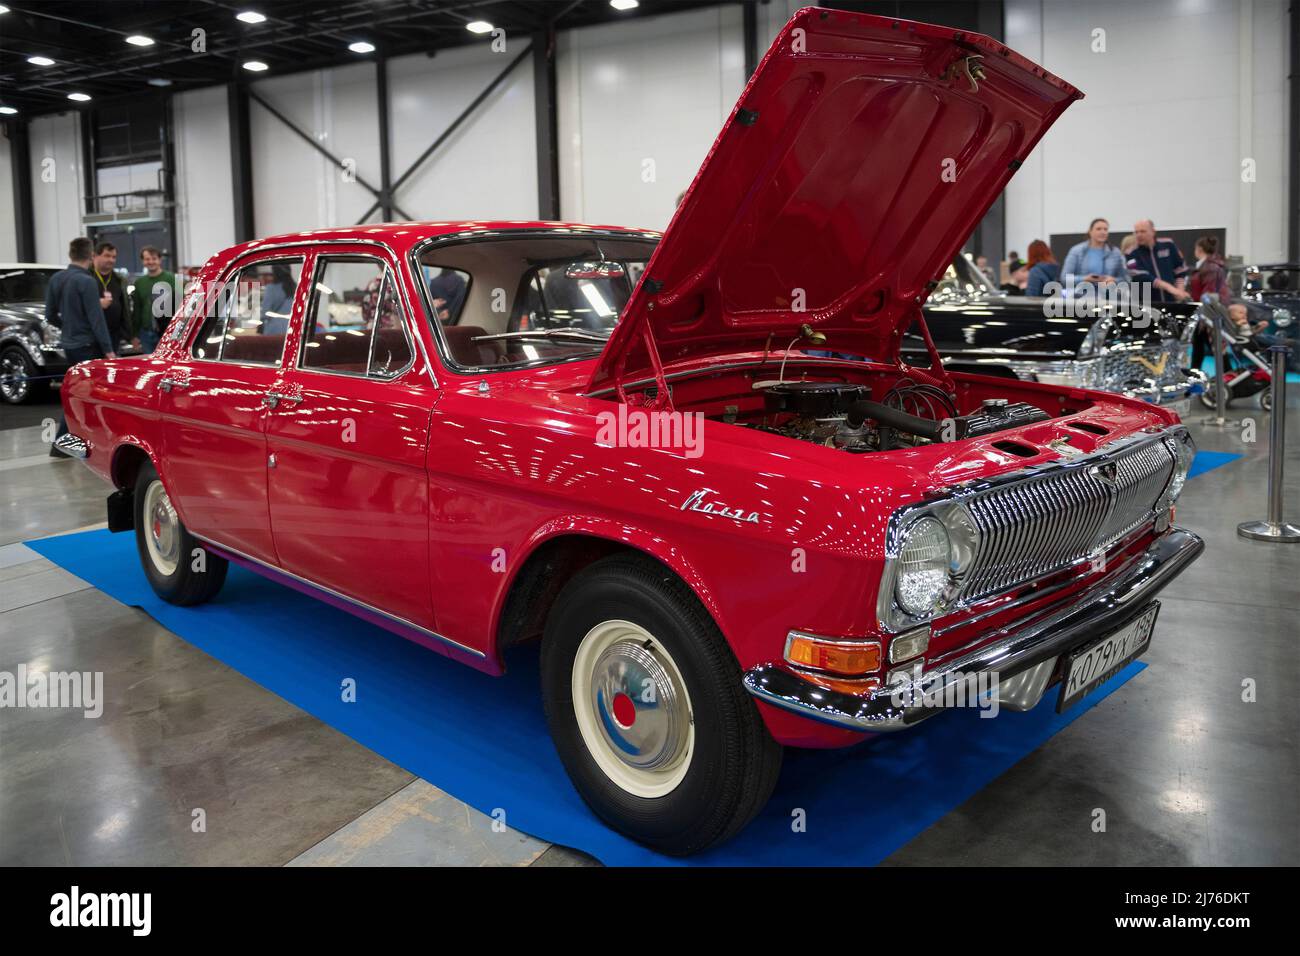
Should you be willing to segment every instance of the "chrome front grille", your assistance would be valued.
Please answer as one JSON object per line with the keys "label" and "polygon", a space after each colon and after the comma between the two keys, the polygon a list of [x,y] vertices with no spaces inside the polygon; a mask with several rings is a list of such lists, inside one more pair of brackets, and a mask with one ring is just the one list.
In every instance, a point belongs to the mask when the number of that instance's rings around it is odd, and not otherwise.
{"label": "chrome front grille", "polygon": [[1109,353],[1097,360],[1098,366],[1094,387],[1116,392],[1142,388],[1153,383],[1158,386],[1178,385],[1184,382],[1180,369],[1187,364],[1186,349],[1177,339],[1168,339],[1158,343],[1139,345],[1112,346]]}
{"label": "chrome front grille", "polygon": [[958,598],[967,603],[1033,579],[1102,551],[1154,518],[1154,508],[1176,465],[1173,449],[1163,440],[1154,440],[1110,456],[1103,456],[1071,466],[976,492],[962,500],[980,535],[975,559],[960,584]]}

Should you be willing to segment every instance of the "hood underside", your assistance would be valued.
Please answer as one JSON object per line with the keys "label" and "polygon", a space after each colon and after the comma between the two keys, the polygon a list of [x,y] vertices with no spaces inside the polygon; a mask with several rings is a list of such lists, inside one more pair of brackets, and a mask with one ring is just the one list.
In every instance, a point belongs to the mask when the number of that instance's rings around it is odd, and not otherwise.
{"label": "hood underside", "polygon": [[827,335],[825,349],[894,362],[902,334],[920,312],[918,306],[1027,154],[1069,103],[1083,94],[987,36],[891,18],[809,8],[797,13],[778,36],[744,91],[671,222],[593,373],[590,389],[639,378],[678,361],[764,348],[784,349],[806,324]]}

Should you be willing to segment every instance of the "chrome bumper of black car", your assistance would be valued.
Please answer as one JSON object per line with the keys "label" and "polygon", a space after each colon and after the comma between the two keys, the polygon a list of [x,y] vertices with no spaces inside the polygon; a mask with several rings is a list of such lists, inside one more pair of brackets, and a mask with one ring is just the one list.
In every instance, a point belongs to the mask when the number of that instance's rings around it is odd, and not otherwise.
{"label": "chrome bumper of black car", "polygon": [[744,688],[759,700],[806,717],[851,730],[874,733],[905,729],[938,712],[939,707],[899,702],[945,699],[944,689],[980,674],[995,674],[1004,687],[1008,681],[1037,667],[1033,682],[1041,693],[1051,675],[1047,666],[1066,653],[1127,625],[1148,607],[1152,598],[1204,551],[1204,543],[1196,534],[1175,528],[1155,541],[1149,549],[1113,578],[1100,582],[1085,594],[1072,596],[1060,607],[1023,626],[1007,630],[1005,636],[907,682],[886,687],[865,698],[843,694],[812,683],[775,664],[759,665],[743,675]]}

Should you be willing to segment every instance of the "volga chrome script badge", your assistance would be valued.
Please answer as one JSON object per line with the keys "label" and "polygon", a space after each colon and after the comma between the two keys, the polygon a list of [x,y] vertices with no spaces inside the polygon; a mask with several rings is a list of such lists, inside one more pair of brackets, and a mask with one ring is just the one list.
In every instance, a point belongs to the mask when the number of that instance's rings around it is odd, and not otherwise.
{"label": "volga chrome script badge", "polygon": [[680,505],[680,510],[688,510],[730,518],[745,523],[759,523],[759,516],[757,512],[746,512],[742,509],[729,507],[721,502],[706,500],[707,496],[715,493],[713,489],[704,488],[695,491]]}

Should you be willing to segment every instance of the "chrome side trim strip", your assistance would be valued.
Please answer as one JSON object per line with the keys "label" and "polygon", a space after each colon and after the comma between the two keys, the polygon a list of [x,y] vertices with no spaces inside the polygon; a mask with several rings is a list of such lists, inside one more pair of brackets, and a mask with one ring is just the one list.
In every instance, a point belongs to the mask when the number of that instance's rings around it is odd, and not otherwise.
{"label": "chrome side trim strip", "polygon": [[382,617],[395,624],[415,631],[477,658],[486,659],[485,653],[423,627],[410,621],[276,566],[248,555],[238,550],[199,534],[190,532],[195,538],[220,550],[266,569],[275,574],[291,578],[313,589],[372,614]]}

